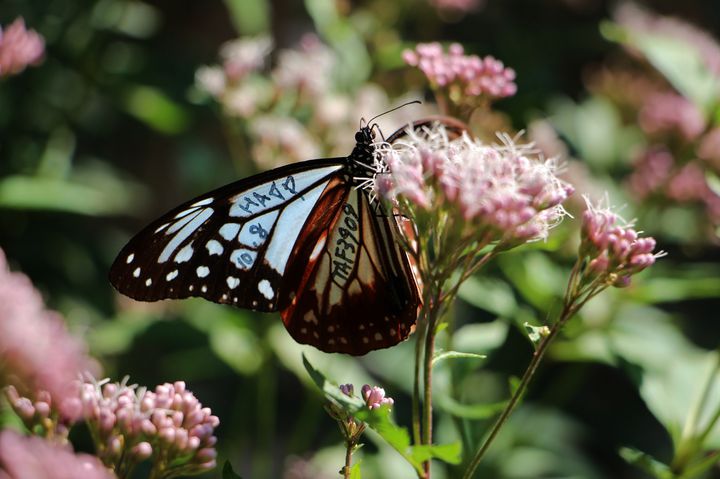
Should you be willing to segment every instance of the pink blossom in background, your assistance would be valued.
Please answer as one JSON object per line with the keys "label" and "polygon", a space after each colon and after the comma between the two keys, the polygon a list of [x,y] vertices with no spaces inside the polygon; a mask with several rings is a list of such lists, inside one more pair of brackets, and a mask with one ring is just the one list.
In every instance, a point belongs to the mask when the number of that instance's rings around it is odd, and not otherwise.
{"label": "pink blossom in background", "polygon": [[42,390],[50,394],[58,410],[69,417],[75,416],[78,410],[76,406],[76,382],[82,373],[89,371],[97,371],[97,364],[86,355],[86,344],[69,334],[60,315],[45,308],[41,297],[26,276],[9,270],[4,254],[0,249],[0,386],[12,384],[25,394],[32,396]]}
{"label": "pink blossom in background", "polygon": [[697,154],[699,158],[707,162],[708,165],[716,172],[720,173],[720,127],[715,127],[708,132],[701,140],[697,148]]}
{"label": "pink blossom in background", "polygon": [[505,67],[502,62],[491,56],[481,58],[476,55],[465,55],[462,45],[456,43],[451,44],[446,54],[440,42],[418,44],[414,50],[404,50],[403,59],[407,65],[418,67],[426,76],[434,88],[447,88],[458,87],[461,95],[472,97],[483,95],[492,98],[500,98],[512,96],[516,93],[515,73],[513,69]]}
{"label": "pink blossom in background", "polygon": [[447,10],[464,13],[469,13],[478,10],[485,5],[485,0],[429,0],[430,4],[437,9],[442,10]]}
{"label": "pink blossom in background", "polygon": [[376,386],[371,387],[367,384],[362,386],[361,391],[362,396],[366,403],[367,407],[371,410],[386,405],[392,406],[394,403],[393,399],[385,396],[385,391],[383,388]]}
{"label": "pink blossom in background", "polygon": [[639,124],[644,131],[649,134],[657,134],[677,131],[688,141],[696,139],[704,131],[706,124],[703,115],[694,104],[680,95],[673,93],[655,93],[646,97],[639,114]]}
{"label": "pink blossom in background", "polygon": [[41,61],[44,54],[45,48],[44,40],[38,33],[33,30],[27,30],[23,18],[19,17],[4,30],[0,26],[0,77],[13,75],[21,72],[29,65],[36,65]]}
{"label": "pink blossom in background", "polygon": [[651,195],[659,192],[667,182],[671,175],[674,167],[675,160],[672,154],[663,146],[652,146],[644,151],[638,156],[633,165],[634,167],[633,173],[628,177],[628,184],[633,195],[639,199],[644,199]]}
{"label": "pink blossom in background", "polygon": [[331,77],[337,61],[334,52],[326,45],[322,43],[318,37],[312,34],[306,34],[301,39],[299,48],[282,50],[278,54],[277,65],[273,71],[272,76],[275,82],[280,88],[296,90],[314,97],[325,93],[331,83]]}
{"label": "pink blossom in background", "polygon": [[243,38],[230,41],[222,45],[220,49],[220,56],[222,60],[222,68],[229,81],[236,82],[250,73],[260,70],[264,65],[269,55],[273,48],[273,41],[268,37],[263,36],[254,38]]}
{"label": "pink blossom in background", "polygon": [[32,436],[27,437],[11,430],[0,431],[0,479],[111,479],[116,477],[105,468],[98,458],[87,454],[75,454],[70,447],[58,445],[41,438]]}

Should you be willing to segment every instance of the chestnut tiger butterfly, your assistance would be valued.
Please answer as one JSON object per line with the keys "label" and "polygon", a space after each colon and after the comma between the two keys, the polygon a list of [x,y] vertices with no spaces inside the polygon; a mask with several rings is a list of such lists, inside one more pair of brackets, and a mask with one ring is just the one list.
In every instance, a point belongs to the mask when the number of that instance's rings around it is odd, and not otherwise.
{"label": "chestnut tiger butterfly", "polygon": [[[277,168],[227,185],[186,202],[157,219],[130,240],[115,260],[110,271],[110,281],[119,292],[136,300],[145,301],[199,297],[218,303],[265,312],[280,311],[286,329],[297,342],[311,345],[323,351],[362,355],[373,350],[392,346],[406,339],[413,332],[421,300],[420,287],[412,271],[410,260],[398,241],[400,218],[388,212],[366,187],[375,159],[373,118],[355,134],[356,145],[348,157],[310,160]],[[392,142],[406,134],[403,128],[386,140]],[[413,128],[428,124],[431,119],[413,123]]]}

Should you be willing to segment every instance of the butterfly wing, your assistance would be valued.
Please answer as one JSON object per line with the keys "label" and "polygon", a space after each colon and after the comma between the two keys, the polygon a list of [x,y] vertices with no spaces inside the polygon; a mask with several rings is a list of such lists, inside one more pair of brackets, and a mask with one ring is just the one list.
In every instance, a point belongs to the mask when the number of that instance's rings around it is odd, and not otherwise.
{"label": "butterfly wing", "polygon": [[414,328],[421,299],[408,259],[396,238],[398,231],[395,217],[385,214],[379,202],[371,202],[366,191],[352,187],[349,183],[338,183],[332,194],[324,197],[323,207],[316,210],[310,218],[288,261],[287,278],[298,286],[287,296],[281,299],[282,318],[287,329],[296,341],[314,346],[324,351],[361,355],[373,350],[392,346],[407,338]]}
{"label": "butterfly wing", "polygon": [[304,225],[329,186],[335,188],[343,177],[344,158],[310,161],[286,166],[233,183],[194,199],[174,209],[145,228],[124,247],[111,267],[110,280],[118,291],[136,300],[151,301],[199,296],[215,302],[262,311],[276,311],[283,289],[292,289],[293,284],[284,280],[286,266],[294,245]]}

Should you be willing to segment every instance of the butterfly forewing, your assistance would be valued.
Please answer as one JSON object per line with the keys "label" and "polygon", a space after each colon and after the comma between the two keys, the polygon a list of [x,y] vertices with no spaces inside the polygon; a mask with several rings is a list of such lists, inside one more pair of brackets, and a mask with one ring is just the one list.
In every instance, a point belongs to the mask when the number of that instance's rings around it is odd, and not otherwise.
{"label": "butterfly forewing", "polygon": [[[413,330],[420,302],[419,293],[406,256],[399,248],[395,236],[397,229],[394,218],[385,214],[378,203],[371,203],[366,192],[345,184],[318,206],[317,217],[311,217],[289,260],[286,278],[299,286],[281,300],[282,316],[286,327],[296,341],[312,345],[328,352],[339,352],[360,355],[372,350],[392,346],[405,339]],[[331,216],[324,211],[333,211]]]}
{"label": "butterfly forewing", "polygon": [[231,184],[183,204],[148,226],[125,246],[111,268],[110,277],[112,283],[120,292],[138,300],[147,301],[198,296],[212,301],[265,311],[277,311],[281,288],[291,287],[283,278],[287,262],[303,226],[330,184],[335,184],[342,175],[343,159],[328,159],[287,166]]}

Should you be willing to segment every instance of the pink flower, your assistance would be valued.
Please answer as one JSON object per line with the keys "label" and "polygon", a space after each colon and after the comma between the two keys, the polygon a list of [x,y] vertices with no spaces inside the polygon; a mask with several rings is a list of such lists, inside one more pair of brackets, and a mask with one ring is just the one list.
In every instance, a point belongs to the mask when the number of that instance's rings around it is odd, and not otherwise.
{"label": "pink flower", "polygon": [[314,35],[305,35],[301,40],[299,49],[284,50],[279,53],[277,66],[272,73],[273,78],[278,86],[284,89],[292,89],[302,93],[306,93],[314,97],[323,93],[328,89],[331,75],[337,61],[334,52],[324,44]]}
{"label": "pink flower", "polygon": [[463,47],[456,43],[449,46],[448,53],[444,53],[443,48],[438,42],[433,43],[418,44],[414,50],[405,50],[402,55],[404,60],[408,65],[417,67],[425,74],[433,88],[450,89],[450,99],[459,103],[466,97],[486,96],[492,98],[501,98],[515,95],[517,88],[515,84],[515,73],[513,69],[505,67],[502,62],[490,56],[481,58],[476,55],[465,56]]}
{"label": "pink flower", "polygon": [[430,4],[437,9],[442,10],[447,10],[462,13],[468,13],[480,9],[485,4],[485,0],[429,0]]}
{"label": "pink flower", "polygon": [[702,114],[694,104],[680,95],[673,93],[653,93],[646,98],[639,115],[639,124],[646,133],[652,134],[665,133],[675,131],[679,132],[685,140],[694,140],[705,130],[705,120]]}
{"label": "pink flower", "polygon": [[89,370],[95,371],[98,365],[85,354],[86,346],[68,333],[59,314],[45,309],[41,296],[33,287],[29,279],[21,273],[14,273],[9,270],[3,253],[0,249],[0,387],[11,383],[25,394],[35,396],[41,391],[46,391],[59,411],[70,418],[77,414],[76,399],[76,382],[82,373]]}
{"label": "pink flower", "polygon": [[27,30],[23,18],[19,17],[9,26],[3,31],[0,27],[0,77],[4,76],[8,76],[22,72],[29,65],[36,65],[41,61],[43,56],[45,47],[43,38],[38,33],[33,30]]}
{"label": "pink flower", "polygon": [[581,241],[579,256],[588,260],[588,267],[593,278],[597,278],[601,281],[610,281],[616,286],[627,286],[630,281],[630,277],[652,265],[658,257],[666,256],[664,252],[654,253],[656,243],[653,237],[640,237],[639,233],[633,229],[631,224],[624,223],[621,218],[608,208],[601,205],[595,206],[586,198],[587,208],[582,217]]}
{"label": "pink flower", "polygon": [[339,388],[344,395],[351,397],[354,395],[354,388],[353,384],[344,384],[339,386]]}
{"label": "pink flower", "polygon": [[556,167],[553,161],[538,159],[530,146],[516,144],[507,136],[501,137],[504,143],[499,145],[489,145],[465,136],[450,141],[444,126],[437,124],[432,128],[420,132],[409,131],[406,137],[392,145],[380,145],[378,171],[375,183],[378,194],[391,201],[399,201],[402,213],[414,220],[431,217],[430,224],[458,222],[457,226],[446,226],[463,233],[463,237],[480,239],[485,243],[496,241],[507,247],[546,237],[550,229],[562,219],[565,213],[561,204],[573,191],[572,187],[555,176]]}
{"label": "pink flower", "polygon": [[249,74],[262,68],[273,47],[273,43],[271,39],[267,37],[259,37],[255,38],[241,38],[223,44],[220,50],[220,55],[223,62],[222,66],[225,74],[229,82],[236,82]]}
{"label": "pink flower", "polygon": [[375,386],[371,387],[365,383],[361,389],[362,396],[365,401],[368,408],[372,410],[373,409],[378,408],[384,405],[394,405],[394,400],[389,397],[385,397],[385,391],[383,388]]}
{"label": "pink flower", "polygon": [[111,466],[124,458],[126,449],[138,461],[153,456],[155,469],[181,468],[184,473],[199,472],[215,468],[216,460],[214,429],[219,425],[219,419],[211,413],[210,409],[202,406],[195,396],[187,390],[184,382],[167,383],[157,386],[154,392],[139,388],[135,385],[127,386],[126,381],[115,383],[90,381],[83,384],[81,399],[85,418],[94,436],[107,446],[100,449],[100,455],[106,465]]}
{"label": "pink flower", "polygon": [[111,479],[115,477],[112,473],[108,471],[96,457],[85,454],[76,454],[68,447],[58,445],[37,437],[25,437],[14,431],[6,430],[0,432],[0,479],[23,479],[27,478],[38,479]]}

